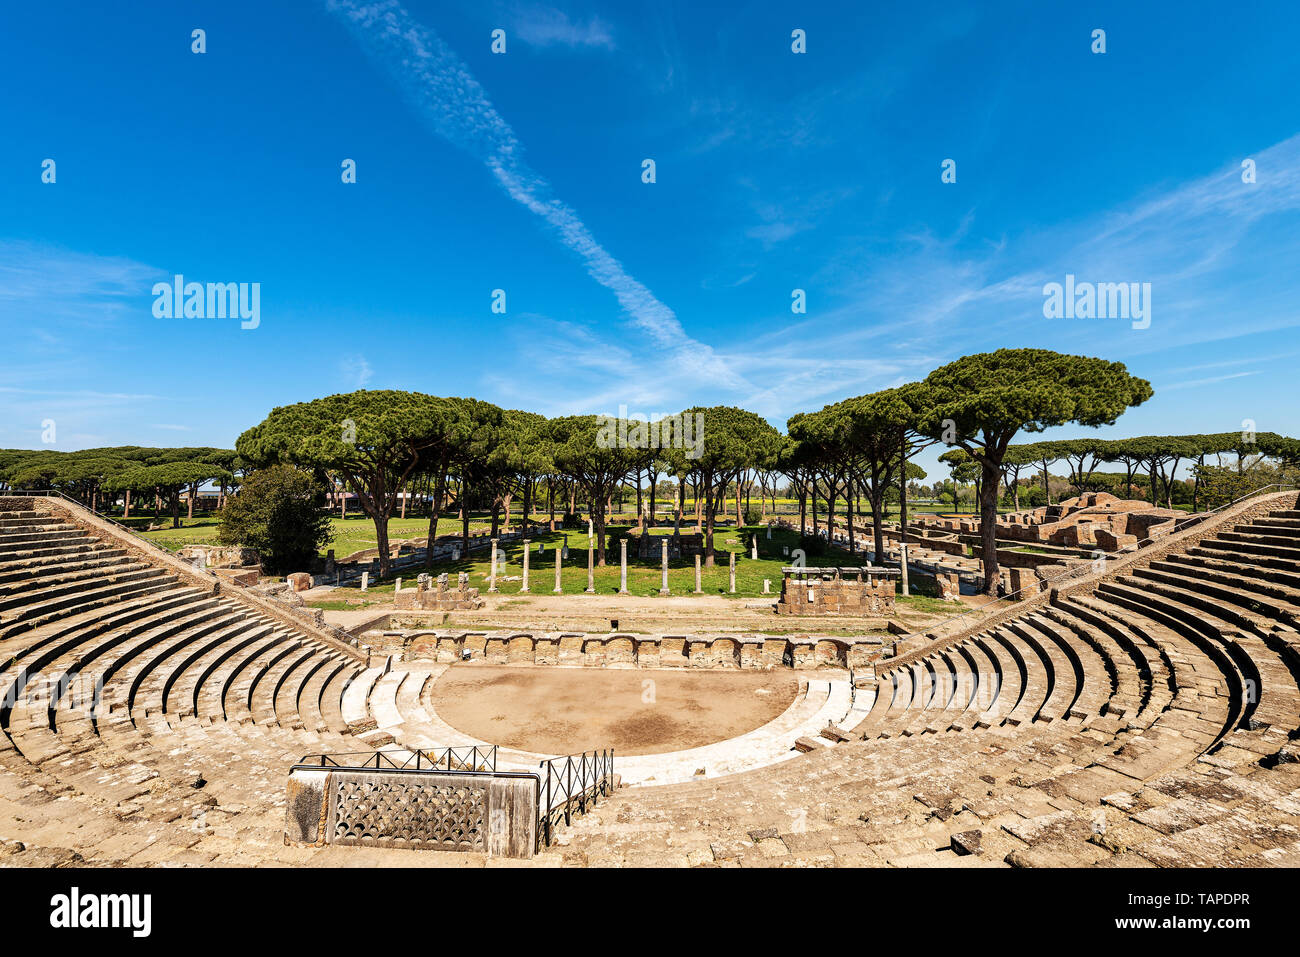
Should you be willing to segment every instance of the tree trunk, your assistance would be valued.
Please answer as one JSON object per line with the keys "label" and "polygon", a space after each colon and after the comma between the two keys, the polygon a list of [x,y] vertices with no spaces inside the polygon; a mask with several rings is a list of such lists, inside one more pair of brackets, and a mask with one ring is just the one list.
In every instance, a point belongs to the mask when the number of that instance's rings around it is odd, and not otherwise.
{"label": "tree trunk", "polygon": [[384,578],[389,574],[391,561],[389,551],[388,521],[386,516],[374,515],[372,517],[375,525],[377,542],[379,565],[379,577]]}
{"label": "tree trunk", "polygon": [[596,539],[594,543],[596,564],[602,567],[606,565],[605,533],[606,523],[606,517],[602,510],[598,510],[598,514],[593,517],[593,531]]}
{"label": "tree trunk", "polygon": [[425,565],[426,569],[433,566],[434,547],[436,542],[439,519],[443,504],[443,497],[445,493],[445,474],[440,474],[435,481],[431,506],[431,511],[428,531],[427,535]]}
{"label": "tree trunk", "polygon": [[882,567],[885,563],[883,528],[883,520],[884,490],[877,491],[878,483],[873,480],[872,488],[868,492],[868,497],[872,507],[873,517],[873,528],[874,564]]}
{"label": "tree trunk", "polygon": [[849,551],[851,555],[856,554],[855,530],[854,525],[854,506],[855,484],[850,474],[846,479],[846,496],[847,528]]}
{"label": "tree trunk", "polygon": [[828,478],[827,509],[827,537],[828,547],[833,543],[835,528],[835,511],[837,484],[834,480]]}
{"label": "tree trunk", "polygon": [[999,568],[996,551],[997,517],[997,491],[999,479],[998,469],[987,460],[981,460],[982,477],[979,498],[982,551],[982,562],[984,573],[984,594],[991,597],[996,597],[999,580]]}
{"label": "tree trunk", "polygon": [[[711,568],[715,566],[714,545],[714,528],[715,498],[711,481],[704,494],[706,499],[703,503],[705,516],[705,565]],[[699,495],[699,484],[697,480],[697,511],[701,502]]]}
{"label": "tree trunk", "polygon": [[907,467],[908,459],[905,441],[900,445],[900,476],[900,545],[907,543],[907,509],[908,490]]}

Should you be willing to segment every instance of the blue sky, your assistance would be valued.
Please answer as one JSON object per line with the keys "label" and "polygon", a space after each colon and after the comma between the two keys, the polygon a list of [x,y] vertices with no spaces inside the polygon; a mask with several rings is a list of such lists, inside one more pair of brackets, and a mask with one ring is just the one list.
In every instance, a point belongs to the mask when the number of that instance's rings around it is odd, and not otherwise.
{"label": "blue sky", "polygon": [[[44,3],[0,10],[3,146],[0,150],[0,447],[41,447],[42,420],[56,421],[58,449],[118,444],[226,446],[275,406],[366,386],[472,396],[542,412],[671,412],[693,404],[741,404],[782,427],[789,414],[914,379],[960,354],[1027,345],[1121,360],[1155,386],[1155,398],[1125,415],[1109,434],[1231,431],[1250,418],[1261,429],[1300,434],[1295,402],[1300,290],[1299,7],[1293,4],[1125,3],[748,3],[312,2]],[[1070,273],[1082,281],[1152,283],[1151,326],[1141,330],[1120,319],[1044,319],[1042,286]],[[201,282],[260,282],[261,321],[155,318],[151,287],[179,273]],[[806,290],[807,314],[790,312],[793,289]],[[192,29],[206,30],[207,53],[191,53]],[[357,183],[340,182],[343,159],[357,161]],[[941,183],[943,160],[957,161],[957,183]],[[793,29],[806,30],[807,53],[791,52]],[[491,31],[505,30],[506,54],[491,53]],[[493,289],[506,290],[506,314],[491,312]],[[657,183],[641,182],[643,159],[655,159]],[[1242,183],[1242,160],[1255,160],[1258,182]],[[56,160],[56,183],[40,182],[44,159]],[[1090,52],[1096,28],[1106,30],[1106,53]]]}

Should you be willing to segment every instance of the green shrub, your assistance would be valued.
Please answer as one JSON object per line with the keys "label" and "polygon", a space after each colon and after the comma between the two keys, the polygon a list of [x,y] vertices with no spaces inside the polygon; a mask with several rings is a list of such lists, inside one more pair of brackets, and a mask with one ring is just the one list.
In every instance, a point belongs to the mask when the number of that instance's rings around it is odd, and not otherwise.
{"label": "green shrub", "polygon": [[257,549],[267,573],[277,575],[309,569],[319,552],[333,537],[329,515],[322,509],[324,491],[311,474],[288,465],[277,465],[248,474],[238,495],[230,497],[219,515],[218,543],[225,545],[240,545]]}

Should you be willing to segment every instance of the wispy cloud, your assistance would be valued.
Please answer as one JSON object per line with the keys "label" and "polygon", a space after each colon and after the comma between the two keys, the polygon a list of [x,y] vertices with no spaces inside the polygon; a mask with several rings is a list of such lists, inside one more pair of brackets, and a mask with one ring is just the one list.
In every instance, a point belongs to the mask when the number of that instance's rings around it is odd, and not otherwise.
{"label": "wispy cloud", "polygon": [[24,333],[36,339],[44,336],[47,345],[57,344],[60,338],[49,329],[64,326],[101,326],[135,312],[148,315],[151,303],[148,294],[153,282],[163,275],[162,270],[127,258],[83,253],[48,244],[0,240],[0,324],[13,334]]}
{"label": "wispy cloud", "polygon": [[511,9],[509,23],[515,36],[527,43],[536,47],[562,46],[570,48],[590,47],[608,49],[614,49],[615,43],[610,27],[598,17],[592,17],[584,22],[572,20],[566,13],[553,7],[528,4],[514,4]]}
{"label": "wispy cloud", "polygon": [[1170,384],[1163,384],[1158,386],[1159,390],[1166,392],[1216,383],[1250,376],[1259,375],[1259,370],[1255,370],[1193,380],[1187,380]]}
{"label": "wispy cloud", "polygon": [[633,276],[595,239],[575,211],[554,195],[549,183],[523,161],[523,146],[459,57],[433,32],[416,21],[396,0],[365,5],[353,0],[328,0],[328,7],[345,21],[369,56],[391,76],[423,119],[441,136],[482,161],[509,196],[537,216],[582,261],[589,276],[612,293],[634,326],[650,337],[652,346],[669,351],[680,374],[745,389],[743,379],[707,345],[689,336],[673,311]]}
{"label": "wispy cloud", "polygon": [[72,398],[81,398],[132,401],[159,400],[166,397],[156,395],[86,390],[62,390],[40,389],[0,386],[0,393],[39,397]]}
{"label": "wispy cloud", "polygon": [[358,389],[364,388],[373,376],[373,370],[366,358],[362,355],[356,354],[342,359],[339,364],[342,375]]}

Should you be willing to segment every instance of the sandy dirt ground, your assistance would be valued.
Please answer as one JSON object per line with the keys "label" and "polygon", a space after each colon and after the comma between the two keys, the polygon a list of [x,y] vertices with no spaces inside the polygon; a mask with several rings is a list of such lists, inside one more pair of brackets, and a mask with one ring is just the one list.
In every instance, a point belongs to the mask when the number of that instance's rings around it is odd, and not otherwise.
{"label": "sandy dirt ground", "polygon": [[439,716],[458,730],[496,744],[537,752],[561,754],[610,746],[625,755],[661,753],[721,741],[757,728],[784,712],[797,692],[797,678],[789,671],[768,672],[553,668],[472,665],[452,667],[434,683],[431,694]]}

